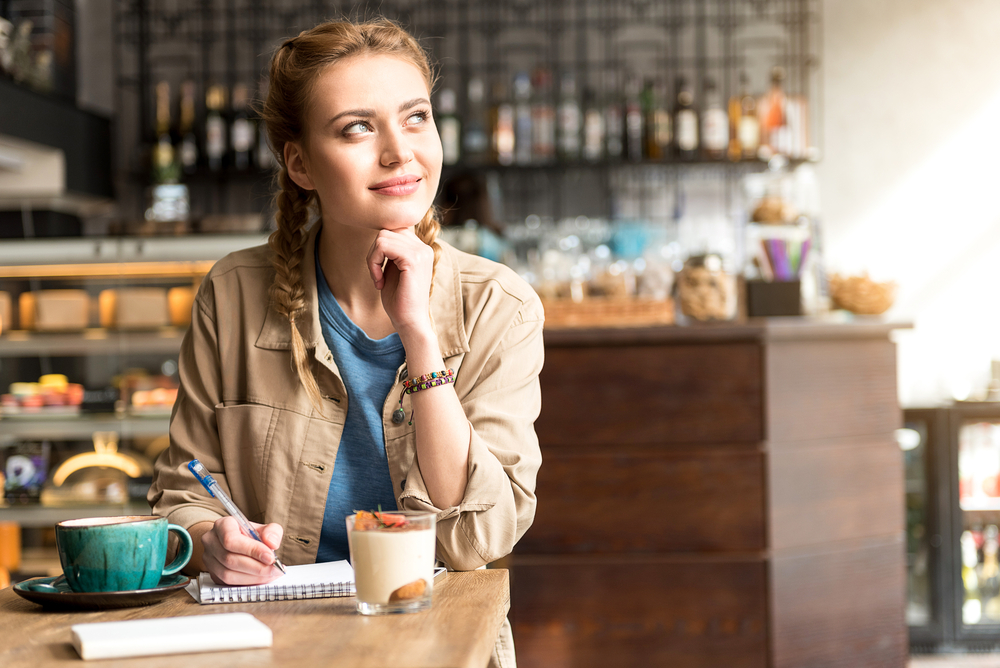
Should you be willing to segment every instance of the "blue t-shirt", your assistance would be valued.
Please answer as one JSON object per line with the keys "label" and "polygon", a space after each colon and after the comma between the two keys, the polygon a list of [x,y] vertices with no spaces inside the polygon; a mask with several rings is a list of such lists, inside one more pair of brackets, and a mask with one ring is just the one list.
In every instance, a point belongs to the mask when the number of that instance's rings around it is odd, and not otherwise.
{"label": "blue t-shirt", "polygon": [[373,340],[347,317],[327,284],[317,257],[316,267],[320,322],[324,338],[334,357],[347,390],[348,406],[343,433],[337,453],[327,498],[316,562],[349,559],[349,553],[345,518],[356,510],[397,509],[385,448],[382,407],[395,382],[397,370],[405,361],[405,352],[398,335],[394,333],[381,340]]}

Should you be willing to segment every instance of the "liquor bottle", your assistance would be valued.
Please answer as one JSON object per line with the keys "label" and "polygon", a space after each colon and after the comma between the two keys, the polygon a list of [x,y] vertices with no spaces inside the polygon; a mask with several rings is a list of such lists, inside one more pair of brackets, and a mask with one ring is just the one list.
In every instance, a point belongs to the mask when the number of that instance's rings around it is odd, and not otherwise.
{"label": "liquor bottle", "polygon": [[481,78],[474,76],[468,82],[468,111],[464,125],[463,151],[467,160],[471,162],[482,162],[487,155],[489,147],[489,138],[487,132],[487,122],[484,111],[484,83]]}
{"label": "liquor bottle", "polygon": [[533,100],[531,106],[531,143],[532,163],[543,164],[551,162],[555,159],[556,151],[556,114],[552,99],[551,75],[548,69],[538,68],[534,72],[531,88]]}
{"label": "liquor bottle", "polygon": [[206,93],[205,148],[208,166],[211,171],[217,172],[222,170],[227,143],[227,134],[226,123],[222,115],[225,104],[226,94],[225,86],[214,85],[209,87]]}
{"label": "liquor bottle", "polygon": [[166,81],[160,81],[155,88],[156,132],[157,138],[152,154],[152,179],[155,184],[176,183],[179,179],[180,169],[176,159],[173,140],[170,133],[171,124],[170,117],[170,84]]}
{"label": "liquor bottle", "polygon": [[610,74],[605,94],[605,114],[606,154],[609,159],[616,160],[622,158],[624,147],[624,121],[623,110],[618,92],[614,74]]}
{"label": "liquor bottle", "polygon": [[456,108],[456,97],[452,88],[444,88],[439,92],[438,103],[438,113],[437,126],[442,145],[443,165],[454,165],[459,161],[461,154],[461,132],[460,123],[455,114]]}
{"label": "liquor bottle", "polygon": [[530,99],[531,95],[531,86],[530,79],[527,73],[522,72],[516,75],[514,81],[514,162],[524,165],[532,163],[532,130],[531,125],[532,119]]}
{"label": "liquor bottle", "polygon": [[232,152],[233,166],[237,171],[246,171],[252,167],[252,156],[256,134],[255,124],[249,115],[249,98],[247,86],[243,84],[237,84],[233,86],[232,105],[232,122],[230,128],[230,143]]}
{"label": "liquor bottle", "polygon": [[725,111],[722,107],[720,97],[713,79],[707,78],[704,83],[705,104],[702,111],[701,128],[702,149],[705,157],[710,160],[720,160],[725,156],[729,137],[728,119]]}
{"label": "liquor bottle", "polygon": [[640,88],[639,79],[630,76],[626,83],[625,91],[626,95],[625,102],[625,130],[626,152],[627,158],[631,161],[641,161],[643,157],[643,117],[640,99]]}
{"label": "liquor bottle", "polygon": [[181,168],[184,174],[190,175],[196,172],[199,154],[197,140],[194,129],[195,125],[195,81],[187,80],[182,83],[181,92],[179,130],[180,136],[180,147],[179,151]]}
{"label": "liquor bottle", "polygon": [[644,119],[644,156],[650,160],[663,160],[668,154],[672,134],[670,115],[663,104],[662,85],[647,78],[642,93],[642,107]]}
{"label": "liquor bottle", "polygon": [[756,99],[749,91],[749,82],[746,74],[741,72],[740,111],[739,122],[737,132],[742,159],[755,159],[759,150],[760,138],[760,126],[756,106]]}
{"label": "liquor bottle", "polygon": [[674,147],[676,156],[683,160],[693,160],[697,158],[699,141],[698,122],[698,117],[693,104],[693,94],[684,77],[678,77],[676,81],[676,97],[674,111]]}
{"label": "liquor bottle", "polygon": [[[276,158],[271,150],[267,136],[266,125],[261,118],[257,122],[258,134],[256,156],[256,162],[259,169],[264,170],[272,169],[276,164]],[[261,80],[258,91],[260,101],[266,100],[269,87],[268,79],[265,75]]]}
{"label": "liquor bottle", "polygon": [[579,159],[581,151],[581,112],[580,105],[577,99],[575,78],[572,73],[567,72],[562,75],[560,86],[560,100],[558,114],[558,137],[560,159],[567,161],[575,161]]}
{"label": "liquor bottle", "polygon": [[503,84],[497,83],[493,89],[493,104],[490,115],[491,158],[493,162],[502,165],[513,165],[516,144],[514,107],[506,98],[506,91]]}
{"label": "liquor bottle", "polygon": [[759,155],[764,158],[769,158],[771,154],[784,152],[786,140],[785,96],[783,88],[784,74],[783,68],[777,66],[772,69],[771,78],[771,89],[758,101],[758,117],[760,121],[760,142]]}
{"label": "liquor bottle", "polygon": [[729,141],[727,149],[727,156],[730,161],[739,161],[742,156],[742,150],[739,139],[739,128],[741,120],[741,98],[745,88],[746,74],[741,71],[740,78],[740,90],[729,97],[727,104],[729,127]]}
{"label": "liquor bottle", "polygon": [[592,88],[585,88],[584,93],[583,143],[583,155],[586,160],[592,162],[598,161],[603,157],[605,136],[605,118],[597,102],[596,95]]}

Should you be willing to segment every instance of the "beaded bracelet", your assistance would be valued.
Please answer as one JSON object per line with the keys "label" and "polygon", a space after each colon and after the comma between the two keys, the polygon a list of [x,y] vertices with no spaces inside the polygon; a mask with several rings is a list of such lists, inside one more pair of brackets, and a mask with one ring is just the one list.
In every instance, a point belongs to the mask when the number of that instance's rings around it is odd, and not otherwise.
{"label": "beaded bracelet", "polygon": [[[393,412],[392,421],[396,424],[401,423],[405,417],[405,412],[402,407],[403,397],[406,394],[411,394],[420,391],[454,382],[454,369],[447,369],[447,370],[425,374],[419,377],[415,377],[409,380],[403,381],[403,388],[400,394],[399,401],[399,407]],[[413,414],[412,410],[408,424],[412,426]]]}

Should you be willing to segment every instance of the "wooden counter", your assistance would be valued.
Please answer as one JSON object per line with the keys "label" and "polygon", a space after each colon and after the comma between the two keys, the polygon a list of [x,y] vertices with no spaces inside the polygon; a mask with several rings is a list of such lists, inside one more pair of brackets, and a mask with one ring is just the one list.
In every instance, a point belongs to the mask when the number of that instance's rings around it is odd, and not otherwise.
{"label": "wooden counter", "polygon": [[893,326],[873,320],[839,324],[789,318],[710,326],[546,331],[546,362],[541,376],[542,413],[536,425],[542,448],[536,520],[510,558],[514,639],[521,668],[656,666],[726,668],[857,666],[905,667],[906,656],[903,464],[893,433],[902,423],[897,399],[895,346],[888,337]]}
{"label": "wooden counter", "polygon": [[[346,668],[484,668],[489,660],[501,623],[509,607],[508,575],[503,569],[444,574],[435,579],[434,601],[430,612],[365,618],[355,611],[355,597],[245,604],[199,605],[185,592],[179,591],[158,604],[148,607],[101,611],[49,611],[16,595],[10,587],[0,592],[0,665],[6,668],[46,668],[50,666],[107,666],[140,665],[146,668],[218,668],[222,666],[342,666]],[[273,630],[273,648],[83,662],[70,643],[71,624],[159,617],[215,614],[248,611]]]}

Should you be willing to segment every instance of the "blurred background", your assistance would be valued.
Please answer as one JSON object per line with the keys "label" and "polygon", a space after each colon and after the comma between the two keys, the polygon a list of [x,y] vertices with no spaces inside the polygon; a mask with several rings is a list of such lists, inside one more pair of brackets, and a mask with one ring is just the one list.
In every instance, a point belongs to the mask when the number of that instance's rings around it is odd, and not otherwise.
{"label": "blurred background", "polygon": [[[559,388],[561,353],[597,341],[641,361],[651,343],[709,346],[674,389],[681,395],[733,387],[713,344],[746,340],[764,351],[751,360],[761,427],[743,437],[699,427],[677,437],[678,447],[709,448],[690,481],[709,475],[706,462],[737,441],[759,455],[760,530],[737,550],[717,510],[693,514],[692,526],[717,523],[716,534],[675,543],[636,542],[638,553],[744,550],[760,558],[758,610],[746,615],[605,620],[600,630],[572,627],[562,612],[533,601],[511,612],[524,665],[588,665],[573,643],[625,638],[659,653],[666,634],[687,648],[664,665],[838,665],[851,651],[830,649],[782,626],[781,570],[771,556],[822,540],[782,543],[773,444],[782,442],[774,411],[802,411],[794,392],[774,398],[779,379],[795,388],[808,366],[777,369],[782,352],[769,344],[799,327],[808,340],[882,338],[887,352],[873,365],[860,349],[844,353],[859,384],[884,382],[889,392],[838,416],[848,422],[878,404],[880,442],[892,448],[877,464],[864,458],[834,486],[858,515],[854,532],[814,529],[831,541],[879,537],[898,558],[898,587],[885,594],[895,622],[858,642],[884,666],[914,652],[990,650],[1000,644],[1000,574],[997,527],[1000,511],[1000,318],[993,275],[1000,264],[1000,213],[991,194],[1000,148],[1000,46],[994,38],[1000,7],[991,2],[819,0],[386,0],[377,3],[212,0],[0,0],[0,391],[0,449],[6,500],[0,508],[0,564],[16,579],[58,570],[47,527],[65,517],[143,508],[151,462],[166,445],[166,424],[177,388],[176,355],[199,281],[214,261],[231,250],[262,243],[273,226],[272,186],[275,166],[254,109],[266,90],[265,68],[275,45],[326,18],[388,16],[410,30],[430,53],[440,75],[432,97],[446,158],[438,201],[450,244],[510,265],[533,286],[546,304],[549,387]],[[536,540],[511,564],[515,594],[540,574],[541,555],[624,551],[566,535],[548,541],[542,516]],[[866,480],[894,502],[874,501],[849,483],[859,471],[883,473]],[[663,607],[694,610],[706,596],[688,592]],[[670,504],[662,498],[618,491],[606,500]],[[650,430],[635,436],[637,448],[674,441]],[[566,445],[543,415],[540,431],[554,449]],[[743,664],[717,653],[729,640]],[[851,637],[832,633],[827,640],[846,648]],[[597,656],[595,665],[634,665]],[[889,520],[863,519],[872,506]],[[859,426],[850,448],[871,435]],[[720,405],[705,403],[706,416],[720,415]],[[835,359],[830,350],[817,348],[816,359]],[[664,523],[658,530],[697,531]]]}

